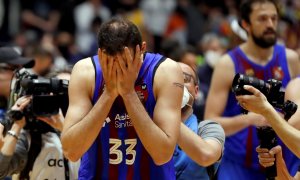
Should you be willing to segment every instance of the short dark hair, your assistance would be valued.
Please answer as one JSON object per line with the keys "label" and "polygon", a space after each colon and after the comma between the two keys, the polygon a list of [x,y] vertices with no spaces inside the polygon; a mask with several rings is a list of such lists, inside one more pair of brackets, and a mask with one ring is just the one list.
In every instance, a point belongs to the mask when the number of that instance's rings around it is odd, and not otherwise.
{"label": "short dark hair", "polygon": [[240,20],[244,20],[248,23],[250,23],[250,13],[251,15],[253,8],[252,10],[252,5],[256,3],[260,3],[260,4],[269,2],[270,3],[274,4],[274,5],[276,9],[278,14],[279,14],[279,10],[278,5],[276,0],[246,0],[244,1],[243,1],[240,7]]}
{"label": "short dark hair", "polygon": [[121,18],[112,18],[112,19],[102,24],[100,27],[98,35],[98,44],[99,48],[105,50],[107,54],[114,55],[122,51],[125,46],[132,48],[135,50],[136,45],[142,45],[142,39],[141,34],[136,25],[131,22],[128,20]]}

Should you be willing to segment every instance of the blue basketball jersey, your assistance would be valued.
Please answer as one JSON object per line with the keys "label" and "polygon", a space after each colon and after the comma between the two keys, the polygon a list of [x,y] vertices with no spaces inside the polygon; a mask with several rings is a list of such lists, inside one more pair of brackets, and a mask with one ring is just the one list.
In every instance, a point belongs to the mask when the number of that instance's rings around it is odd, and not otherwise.
{"label": "blue basketball jersey", "polygon": [[[251,61],[248,58],[240,48],[238,47],[229,52],[229,54],[234,64],[235,69],[235,73],[239,73],[244,74],[249,76],[253,76],[266,81],[271,78],[276,79],[281,81],[284,88],[290,80],[290,75],[289,73],[285,50],[284,46],[279,45],[275,45],[273,55],[271,60],[267,64],[262,66]],[[231,161],[239,164],[244,167],[249,168],[255,169],[259,171],[263,169],[259,164],[257,155],[256,148],[259,144],[256,127],[252,126],[242,130],[237,133],[226,138],[224,155],[223,159],[227,159]],[[231,117],[242,113],[242,108],[238,104],[234,94],[230,91],[229,94],[228,99],[225,110],[223,114],[224,117]],[[289,169],[292,174],[296,172],[297,168],[297,163],[298,159],[283,145],[283,151],[286,162]],[[280,141],[279,144],[283,144]]]}
{"label": "blue basketball jersey", "polygon": [[[175,173],[173,159],[161,166],[155,165],[151,157],[145,149],[136,133],[121,97],[119,96],[115,101],[108,115],[98,136],[95,141],[86,153],[82,156],[79,172],[79,179],[120,179],[118,180],[127,179],[175,179]],[[153,86],[154,76],[157,68],[166,58],[158,54],[145,53],[143,63],[135,84],[135,90],[149,115],[152,119],[156,102],[153,93]],[[92,59],[95,69],[95,87],[93,99],[93,103],[95,104],[102,93],[105,86],[101,68],[99,62],[98,56],[94,56]]]}

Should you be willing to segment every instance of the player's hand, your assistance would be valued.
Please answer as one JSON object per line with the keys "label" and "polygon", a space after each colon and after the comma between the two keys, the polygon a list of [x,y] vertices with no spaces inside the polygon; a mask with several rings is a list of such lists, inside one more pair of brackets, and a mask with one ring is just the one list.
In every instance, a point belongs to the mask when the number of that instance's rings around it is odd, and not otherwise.
{"label": "player's hand", "polygon": [[58,114],[50,116],[51,117],[45,117],[39,116],[36,118],[46,123],[52,127],[60,131],[61,132],[63,128],[63,123],[64,119],[61,109]]}
{"label": "player's hand", "polygon": [[[264,167],[268,167],[274,165],[274,164],[277,158],[279,160],[281,157],[282,159],[282,151],[281,146],[277,145],[270,150],[263,148],[257,147],[256,150],[258,153],[259,163]],[[276,157],[275,159],[275,155],[276,153]]]}
{"label": "player's hand", "polygon": [[273,108],[272,106],[267,100],[266,96],[257,89],[252,86],[246,85],[244,85],[244,89],[252,93],[252,95],[242,95],[236,96],[236,98],[241,106],[249,111],[254,112],[258,114],[263,114],[267,112],[269,108]]}
{"label": "player's hand", "polygon": [[115,61],[113,56],[108,56],[110,55],[106,54],[105,50],[103,50],[99,48],[98,53],[98,55],[102,71],[103,76],[105,83],[105,90],[104,90],[107,94],[113,98],[115,98],[118,96],[117,85],[117,67],[113,64],[115,64],[114,61]]}
{"label": "player's hand", "polygon": [[133,58],[128,47],[125,47],[123,52],[122,53],[117,55],[117,64],[116,62],[117,68],[117,84],[119,94],[123,97],[125,95],[135,92],[134,85],[135,87],[135,82],[138,76],[142,63],[143,59],[139,45],[137,45],[135,51],[134,57]]}

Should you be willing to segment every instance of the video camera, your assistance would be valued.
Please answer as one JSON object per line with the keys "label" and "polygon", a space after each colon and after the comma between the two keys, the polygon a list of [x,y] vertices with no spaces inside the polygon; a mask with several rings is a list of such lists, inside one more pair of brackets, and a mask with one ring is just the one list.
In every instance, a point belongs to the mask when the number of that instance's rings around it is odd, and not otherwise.
{"label": "video camera", "polygon": [[11,89],[9,104],[9,108],[13,106],[18,98],[27,95],[33,96],[31,101],[23,111],[23,113],[27,120],[33,121],[38,116],[45,116],[43,117],[54,115],[59,113],[60,108],[65,112],[67,108],[68,104],[68,85],[69,81],[56,78],[41,78],[36,75],[31,73],[24,68],[23,68],[15,72],[15,77],[12,82]]}
{"label": "video camera", "polygon": [[[283,113],[286,121],[295,113],[297,109],[297,105],[291,101],[287,100],[286,102],[284,99],[285,93],[282,87],[282,82],[275,79],[270,79],[266,82],[260,79],[253,77],[248,76],[241,74],[236,74],[233,80],[232,87],[232,91],[236,96],[241,95],[250,95],[253,94],[243,88],[244,85],[250,85],[254,87],[263,93],[266,97],[269,103],[275,108]],[[263,126],[261,127],[257,127],[257,131],[258,137],[260,141],[260,147],[269,149],[269,150],[277,145],[276,133],[271,127],[267,126]],[[274,179],[277,175],[276,167],[274,163],[274,165],[266,168],[266,174],[269,179]],[[248,110],[243,110],[245,114]]]}

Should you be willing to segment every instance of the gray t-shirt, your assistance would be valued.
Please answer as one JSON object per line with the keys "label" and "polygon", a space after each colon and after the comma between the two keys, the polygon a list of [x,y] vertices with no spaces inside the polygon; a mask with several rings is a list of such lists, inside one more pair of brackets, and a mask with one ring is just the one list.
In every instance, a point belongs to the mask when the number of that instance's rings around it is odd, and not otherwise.
{"label": "gray t-shirt", "polygon": [[224,130],[219,123],[216,122],[211,120],[204,120],[200,122],[198,126],[198,134],[201,138],[206,139],[214,139],[218,141],[222,146],[223,147],[224,147],[225,139],[225,134]]}
{"label": "gray t-shirt", "polygon": [[29,149],[29,144],[26,135],[24,131],[23,130],[20,134],[18,142],[17,141],[15,152],[13,156],[9,156],[3,155],[0,151],[0,179],[2,179],[7,176],[12,175],[12,174],[21,172],[24,168],[26,164],[27,160],[27,157]]}

